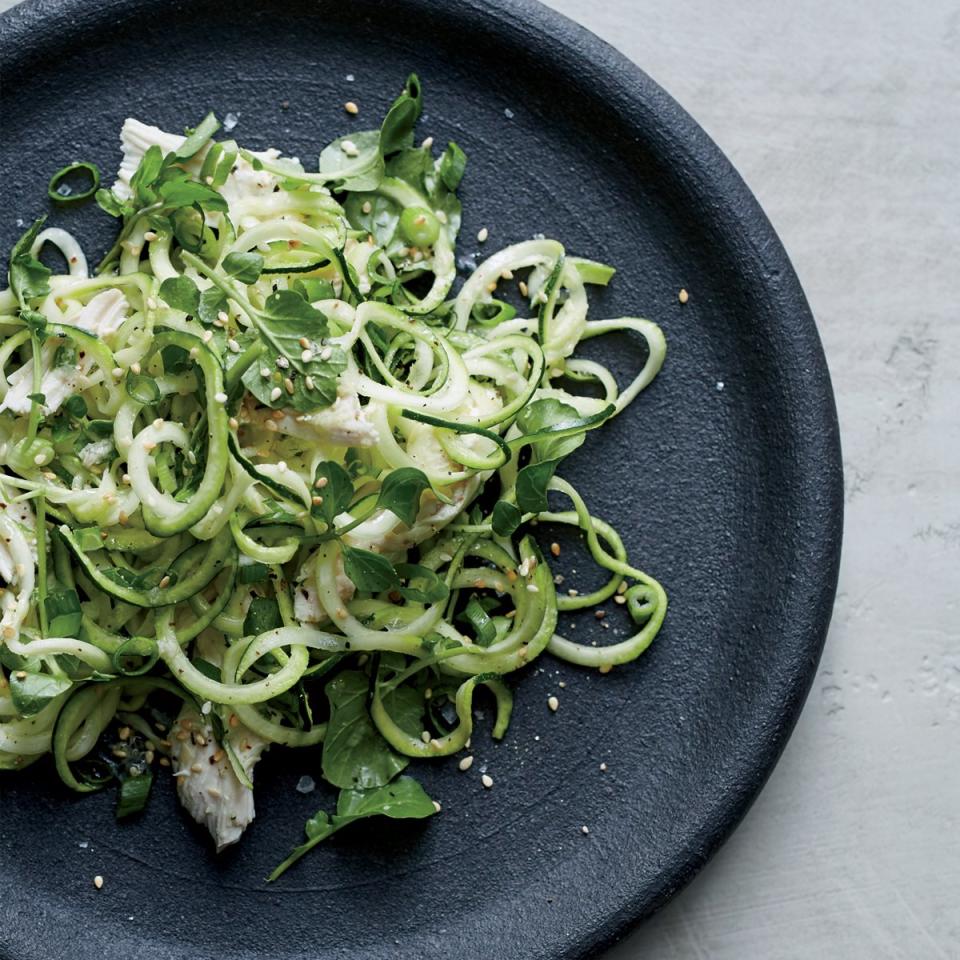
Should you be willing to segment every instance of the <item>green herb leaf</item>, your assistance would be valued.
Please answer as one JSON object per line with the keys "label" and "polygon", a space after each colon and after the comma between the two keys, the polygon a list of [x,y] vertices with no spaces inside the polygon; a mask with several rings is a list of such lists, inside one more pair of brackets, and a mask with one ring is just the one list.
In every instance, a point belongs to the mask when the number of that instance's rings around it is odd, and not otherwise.
{"label": "green herb leaf", "polygon": [[365,789],[384,786],[408,765],[408,760],[393,751],[377,730],[368,712],[367,701],[369,682],[365,674],[358,671],[344,671],[326,684],[326,694],[330,704],[330,716],[323,748],[322,769],[324,777],[333,785],[353,789]]}
{"label": "green herb leaf", "polygon": [[357,819],[377,815],[386,816],[395,819],[422,819],[433,815],[436,811],[432,801],[417,781],[410,777],[399,777],[397,781],[376,789],[362,790],[345,789],[339,794],[335,819]]}
{"label": "green herb leaf", "polygon": [[202,323],[208,326],[213,325],[214,321],[218,319],[219,314],[227,310],[228,304],[226,295],[216,286],[212,286],[205,289],[200,293],[197,314]]}
{"label": "green herb leaf", "polygon": [[422,100],[419,80],[416,74],[410,74],[406,82],[404,90],[391,106],[381,125],[380,136],[380,147],[383,156],[387,156],[405,147],[411,146],[413,141],[413,130],[422,110]]}
{"label": "green herb leaf", "polygon": [[456,190],[463,177],[467,161],[466,153],[454,142],[450,141],[440,160],[438,173],[441,179],[448,190],[452,191]]}
{"label": "green herb leaf", "polygon": [[237,577],[238,584],[248,584],[257,582],[261,582],[267,579],[269,575],[269,567],[265,564],[256,561],[249,563],[241,563],[238,568]]}
{"label": "green herb leaf", "polygon": [[516,420],[517,425],[524,434],[524,443],[530,443],[538,461],[559,460],[576,450],[584,441],[586,431],[600,424],[614,414],[614,405],[609,405],[597,414],[584,417],[572,406],[552,398],[545,398],[529,404],[521,411]]}
{"label": "green herb leaf", "polygon": [[156,195],[153,188],[164,166],[164,156],[159,146],[153,144],[145,152],[139,164],[130,181],[130,187],[140,207],[146,206],[154,202]]}
{"label": "green herb leaf", "polygon": [[243,628],[244,636],[253,636],[284,626],[277,599],[271,597],[254,597],[245,617]]}
{"label": "green herb leaf", "polygon": [[31,254],[30,250],[46,221],[46,215],[37,219],[18,240],[11,251],[8,275],[9,286],[22,307],[25,307],[28,301],[45,296],[51,291],[48,281],[51,271]]}
{"label": "green herb leaf", "polygon": [[264,267],[264,259],[260,254],[252,252],[236,252],[227,255],[224,259],[222,265],[227,274],[236,278],[244,284],[252,284],[258,280]]}
{"label": "green herb leaf", "polygon": [[96,191],[95,195],[95,199],[99,207],[112,217],[117,218],[134,213],[131,205],[117,197],[112,190],[101,188]]}
{"label": "green herb leaf", "polygon": [[516,493],[518,508],[524,513],[539,513],[548,509],[547,486],[555,473],[558,463],[557,459],[528,465],[519,471],[516,482]]}
{"label": "green herb leaf", "polygon": [[184,180],[170,180],[160,184],[158,191],[160,197],[166,206],[176,209],[190,206],[197,204],[210,211],[228,212],[228,205],[222,195],[211,187],[194,181]]}
{"label": "green herb leaf", "polygon": [[349,509],[354,493],[353,483],[348,473],[337,462],[325,461],[318,464],[315,472],[314,485],[315,495],[322,497],[322,503],[312,505],[311,510],[312,515],[323,519],[329,527],[333,529],[335,518]]}
{"label": "green herb leaf", "polygon": [[13,705],[19,715],[25,717],[36,715],[55,698],[71,688],[73,681],[45,674],[19,670],[11,673],[9,678],[10,694]]}
{"label": "green herb leaf", "polygon": [[325,811],[318,811],[315,815],[308,819],[305,825],[305,834],[309,839],[314,840],[327,832],[331,828],[330,818]]}
{"label": "green herb leaf", "polygon": [[48,635],[52,637],[79,637],[82,613],[79,597],[75,590],[66,588],[52,590],[44,599],[44,603],[48,622]]}
{"label": "green herb leaf", "polygon": [[377,502],[377,506],[391,511],[408,526],[413,526],[420,509],[420,499],[423,492],[433,487],[422,470],[410,467],[403,467],[392,470],[383,480]]}
{"label": "green herb leaf", "polygon": [[161,284],[158,292],[160,297],[172,308],[183,312],[189,315],[197,315],[200,298],[200,293],[194,281],[189,277],[182,275],[165,279]]}
{"label": "green herb leaf", "polygon": [[432,570],[419,564],[405,563],[395,564],[395,569],[398,576],[409,581],[408,585],[399,587],[400,594],[405,598],[414,602],[429,604],[445,601],[449,594],[449,589],[444,581]]}
{"label": "green herb leaf", "polygon": [[26,307],[20,309],[20,316],[24,321],[27,327],[34,336],[38,339],[40,343],[43,343],[47,335],[47,321],[44,314]]}
{"label": "green herb leaf", "polygon": [[392,564],[386,557],[368,550],[351,547],[344,543],[342,550],[344,569],[346,574],[359,590],[376,593],[399,586],[399,580]]}
{"label": "green herb leaf", "polygon": [[501,500],[495,504],[492,514],[492,527],[495,534],[500,537],[510,537],[520,525],[522,520],[522,513],[514,504]]}
{"label": "green herb leaf", "polygon": [[65,411],[75,418],[80,419],[86,416],[88,411],[86,402],[82,396],[78,395],[73,395],[66,400],[63,405]]}
{"label": "green herb leaf", "polygon": [[384,177],[384,163],[380,145],[380,131],[373,130],[358,132],[338,138],[324,148],[319,157],[319,172],[329,179],[333,189],[355,191],[375,190]]}
{"label": "green herb leaf", "polygon": [[185,160],[194,156],[214,135],[220,128],[220,124],[213,112],[209,112],[205,117],[189,134],[181,146],[173,153],[178,160]]}

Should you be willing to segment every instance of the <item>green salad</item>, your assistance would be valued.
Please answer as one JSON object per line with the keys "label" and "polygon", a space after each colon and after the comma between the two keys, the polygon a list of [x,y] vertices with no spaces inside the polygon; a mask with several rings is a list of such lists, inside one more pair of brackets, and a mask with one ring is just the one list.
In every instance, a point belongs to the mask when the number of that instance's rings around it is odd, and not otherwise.
{"label": "green salad", "polygon": [[[93,200],[118,223],[117,241],[92,273],[75,237],[38,219],[10,253],[8,287],[0,297],[0,769],[18,770],[49,754],[66,786],[84,793],[118,782],[118,816],[143,810],[155,777],[174,776],[180,801],[222,847],[235,842],[254,817],[253,769],[266,747],[321,747],[314,772],[340,791],[335,807],[308,820],[305,840],[271,875],[271,880],[338,828],[364,817],[423,818],[440,809],[405,771],[411,759],[452,757],[466,771],[479,688],[495,702],[492,736],[505,737],[511,716],[513,676],[545,653],[603,673],[640,655],[659,631],[668,603],[658,582],[630,564],[617,531],[595,515],[558,470],[562,460],[635,399],[661,368],[666,344],[656,323],[636,318],[588,319],[587,288],[610,282],[613,267],[568,255],[558,241],[539,237],[486,256],[458,285],[457,244],[466,156],[454,142],[437,155],[431,139],[413,145],[422,94],[412,75],[378,128],[351,133],[322,148],[315,171],[275,150],[252,152],[225,138],[213,114],[180,137],[129,118],[122,129],[123,161],[114,187],[101,189],[94,164],[72,163],[51,180],[50,196],[60,204]],[[606,583],[581,594],[552,567],[561,548],[536,541],[553,524],[579,530]],[[576,354],[581,341],[629,330],[646,341],[646,361],[624,388],[604,365]],[[610,601],[631,627],[625,639],[603,645],[565,638],[558,615]],[[39,259],[42,250],[60,251],[67,269],[56,274]]]}

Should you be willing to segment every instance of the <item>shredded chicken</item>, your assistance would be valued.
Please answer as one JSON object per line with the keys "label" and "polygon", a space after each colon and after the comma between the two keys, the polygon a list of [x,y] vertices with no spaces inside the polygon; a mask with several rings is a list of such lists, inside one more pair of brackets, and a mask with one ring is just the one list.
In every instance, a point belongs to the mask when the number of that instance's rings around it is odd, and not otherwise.
{"label": "shredded chicken", "polygon": [[304,414],[291,410],[282,410],[282,417],[274,418],[273,411],[261,408],[245,411],[247,422],[254,426],[264,427],[269,419],[273,424],[271,430],[315,443],[337,446],[368,447],[375,446],[380,438],[374,425],[370,423],[356,393],[340,394],[331,406],[310,414]]}

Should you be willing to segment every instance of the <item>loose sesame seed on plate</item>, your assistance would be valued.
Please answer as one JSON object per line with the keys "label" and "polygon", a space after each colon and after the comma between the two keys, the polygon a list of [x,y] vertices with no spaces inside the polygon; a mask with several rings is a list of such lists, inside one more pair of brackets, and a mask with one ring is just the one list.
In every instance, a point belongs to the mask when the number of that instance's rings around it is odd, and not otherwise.
{"label": "loose sesame seed on plate", "polygon": [[685,288],[681,288],[678,294],[678,299],[681,304],[687,303],[689,299],[689,294]]}
{"label": "loose sesame seed on plate", "polygon": [[96,875],[93,879],[93,884],[97,890],[102,888],[104,884],[104,878],[100,875]]}
{"label": "loose sesame seed on plate", "polygon": [[473,764],[475,758],[471,755],[468,755],[460,760],[458,765],[459,771],[468,771]]}
{"label": "loose sesame seed on plate", "polygon": [[556,712],[559,708],[559,699],[555,696],[550,696],[547,701],[548,706],[551,711]]}
{"label": "loose sesame seed on plate", "polygon": [[606,762],[601,762],[599,766],[600,771],[605,773],[608,769]]}
{"label": "loose sesame seed on plate", "polygon": [[483,786],[488,789],[492,788],[494,781],[492,777],[486,773],[481,776],[481,781]]}
{"label": "loose sesame seed on plate", "polygon": [[589,835],[590,831],[588,826],[584,825],[582,826],[581,827],[581,833],[584,835]]}
{"label": "loose sesame seed on plate", "polygon": [[438,814],[442,809],[441,803],[437,800],[433,800],[432,802],[435,810]]}
{"label": "loose sesame seed on plate", "polygon": [[477,238],[478,242],[484,243],[488,239],[489,235],[489,231],[487,227],[483,227],[478,231]]}

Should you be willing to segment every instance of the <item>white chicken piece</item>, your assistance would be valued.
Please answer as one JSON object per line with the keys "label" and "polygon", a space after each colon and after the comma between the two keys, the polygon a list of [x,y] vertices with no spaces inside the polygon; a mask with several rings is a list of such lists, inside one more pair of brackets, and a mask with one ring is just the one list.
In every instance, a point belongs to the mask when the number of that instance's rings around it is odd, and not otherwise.
{"label": "white chicken piece", "polygon": [[[36,522],[34,514],[29,502],[25,501],[20,502],[0,503],[0,508],[22,528],[27,543],[36,561],[37,556],[36,543]],[[0,578],[7,584],[13,583],[16,575],[15,562],[7,545],[0,536]]]}
{"label": "white chicken piece", "polygon": [[88,469],[108,458],[113,448],[113,441],[107,439],[92,442],[84,446],[79,452],[79,456],[81,461]]}
{"label": "white chicken piece", "polygon": [[379,435],[374,425],[369,421],[356,393],[340,394],[331,406],[310,414],[302,414],[292,410],[284,410],[282,418],[274,419],[271,411],[263,409],[250,412],[247,419],[249,424],[264,427],[268,420],[275,425],[267,429],[315,443],[336,446],[367,447],[375,446],[379,440]]}
{"label": "white chicken piece", "polygon": [[[342,537],[349,545],[387,554],[399,553],[431,537],[458,516],[477,494],[489,474],[481,473],[451,485],[444,491],[452,502],[444,503],[425,492],[423,503],[414,524],[407,529],[391,511],[380,510]],[[407,453],[418,467],[433,475],[458,471],[459,467],[452,462],[437,439],[433,427],[416,422],[404,423]],[[499,408],[502,402],[497,389],[474,383],[463,406],[451,415],[451,419],[466,423],[477,420]],[[466,435],[461,438],[470,447],[479,446],[480,437]]]}
{"label": "white chicken piece", "polygon": [[[44,411],[48,415],[56,412],[68,398],[87,387],[87,377],[93,365],[93,359],[87,356],[74,365],[65,365],[51,369],[57,344],[49,340],[42,349],[44,371],[39,390],[45,397]],[[96,295],[68,322],[100,338],[116,332],[129,314],[129,305],[122,292],[113,288]],[[29,361],[8,376],[9,388],[0,405],[0,411],[8,409],[15,413],[29,414],[32,404],[30,396],[33,392],[33,364]]]}
{"label": "white chicken piece", "polygon": [[[184,136],[166,132],[155,126],[146,124],[134,118],[127,118],[122,127],[120,137],[123,157],[113,189],[122,200],[131,197],[130,181],[146,151],[155,144],[166,154],[179,148],[186,141]],[[256,170],[243,156],[238,156],[231,172],[224,183],[218,188],[236,217],[242,217],[243,201],[270,195],[279,182],[276,176],[264,170]],[[194,173],[198,173],[207,149],[203,149],[184,165]],[[264,160],[276,160],[280,155],[279,151],[272,148],[265,151],[250,153]]]}
{"label": "white chicken piece", "polygon": [[[255,816],[253,791],[241,782],[230,763],[226,751],[215,739],[212,727],[208,720],[193,708],[185,706],[178,717],[171,737],[174,771],[179,799],[187,811],[198,822],[207,828],[214,840],[218,852],[237,841]],[[252,780],[253,769],[268,744],[241,725],[229,729],[229,739],[247,778]]]}
{"label": "white chicken piece", "polygon": [[[329,617],[320,603],[316,588],[316,561],[320,551],[317,551],[304,562],[297,574],[294,592],[294,616],[301,623],[310,623],[317,624],[329,622]],[[346,575],[343,568],[342,558],[337,558],[336,586],[339,598],[345,603],[352,599],[356,589],[354,584]]]}
{"label": "white chicken piece", "polygon": [[[246,786],[236,774],[224,748],[215,738],[210,720],[195,709],[184,705],[170,734],[173,769],[180,801],[193,818],[208,829],[216,845],[217,852],[238,841],[243,832],[255,817],[253,790]],[[252,782],[254,767],[269,743],[238,722],[227,724],[225,734],[248,780]],[[197,641],[197,654],[209,662],[218,665],[222,662],[223,640],[219,637],[214,641],[205,633]]]}

